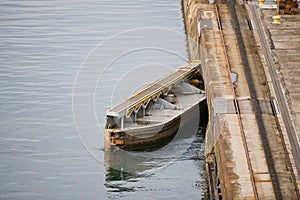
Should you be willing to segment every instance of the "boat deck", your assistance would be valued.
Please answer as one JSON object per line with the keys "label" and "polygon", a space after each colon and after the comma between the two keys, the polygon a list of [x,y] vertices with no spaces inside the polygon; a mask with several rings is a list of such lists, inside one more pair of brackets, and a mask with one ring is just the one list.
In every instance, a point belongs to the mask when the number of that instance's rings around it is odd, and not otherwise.
{"label": "boat deck", "polygon": [[184,78],[194,74],[198,72],[198,70],[196,67],[199,63],[195,64],[187,63],[174,72],[172,72],[153,83],[147,86],[138,92],[133,95],[129,98],[121,103],[111,108],[107,111],[107,115],[117,117],[122,117],[126,115],[128,115],[128,113],[132,113],[134,109],[139,108],[144,104],[146,104],[152,99],[158,98],[162,93],[163,91],[168,90],[175,84]]}
{"label": "boat deck", "polygon": [[204,94],[197,94],[185,95],[181,94],[183,95],[177,95],[177,103],[173,104],[176,105],[179,109],[150,109],[150,114],[149,116],[145,116],[141,118],[138,118],[136,122],[131,121],[133,120],[125,121],[124,126],[124,130],[139,127],[153,126],[153,125],[162,123],[168,121],[184,112],[184,111],[206,98]]}

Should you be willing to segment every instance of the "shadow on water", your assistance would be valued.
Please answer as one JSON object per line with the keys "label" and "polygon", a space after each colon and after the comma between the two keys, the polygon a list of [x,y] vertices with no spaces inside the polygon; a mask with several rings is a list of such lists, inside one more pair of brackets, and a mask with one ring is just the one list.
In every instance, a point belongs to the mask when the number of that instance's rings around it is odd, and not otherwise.
{"label": "shadow on water", "polygon": [[[201,176],[205,177],[204,147],[206,126],[200,126],[196,134],[192,137],[192,141],[185,150],[179,157],[173,157],[168,153],[164,155],[162,152],[156,153],[148,146],[144,149],[140,149],[140,151],[125,151],[118,148],[113,149],[109,152],[106,152],[106,157],[105,161],[106,169],[105,187],[109,193],[130,193],[145,188],[141,186],[132,186],[130,183],[138,182],[143,179],[147,179],[153,175],[155,170],[161,169],[175,162],[188,161],[192,161],[197,167],[199,171],[203,172]],[[194,183],[194,186],[200,190],[204,191],[204,199],[209,199],[207,190],[208,190],[207,184],[204,177],[204,180],[200,180]],[[171,142],[171,145],[167,149],[171,151],[176,147],[181,146],[187,146],[185,139]],[[154,149],[157,149],[157,146],[153,146]]]}
{"label": "shadow on water", "polygon": [[139,177],[139,175],[133,173],[123,172],[125,171],[115,169],[110,167],[110,168],[107,169],[106,180],[105,186],[109,189],[109,192],[131,192],[135,191],[133,187],[122,187],[119,183],[118,185],[117,181],[128,181],[135,182],[137,177]]}

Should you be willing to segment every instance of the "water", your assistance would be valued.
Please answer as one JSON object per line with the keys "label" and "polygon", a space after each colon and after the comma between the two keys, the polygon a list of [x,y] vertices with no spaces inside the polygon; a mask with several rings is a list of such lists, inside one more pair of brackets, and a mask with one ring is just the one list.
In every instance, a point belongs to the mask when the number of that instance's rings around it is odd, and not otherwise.
{"label": "water", "polygon": [[106,0],[24,1],[12,0],[0,3],[0,109],[1,114],[0,127],[0,199],[183,199],[202,199],[206,191],[203,155],[203,135],[197,136],[194,143],[183,141],[176,145],[186,148],[185,153],[174,158],[165,157],[164,160],[154,158],[136,173],[122,172],[112,169],[104,169],[103,128],[105,120],[105,110],[118,102],[143,86],[184,63],[187,58],[187,52],[180,1],[164,0],[153,1],[149,0],[142,0],[127,1],[123,0],[111,1]]}

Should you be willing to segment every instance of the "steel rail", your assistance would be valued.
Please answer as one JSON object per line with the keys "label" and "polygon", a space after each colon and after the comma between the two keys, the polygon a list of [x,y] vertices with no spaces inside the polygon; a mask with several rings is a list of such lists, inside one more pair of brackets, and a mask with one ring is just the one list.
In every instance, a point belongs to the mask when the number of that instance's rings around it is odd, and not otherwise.
{"label": "steel rail", "polygon": [[[251,183],[253,188],[254,196],[255,194],[255,199],[259,199],[256,185],[251,162],[248,145],[247,144],[246,139],[246,135],[245,133],[241,115],[239,108],[237,97],[233,82],[230,75],[229,76],[229,77],[231,81],[231,88],[233,92],[234,100],[233,99],[234,103],[235,106],[239,124],[242,135],[243,145],[245,150],[247,161],[248,169],[250,173]],[[217,19],[219,27],[221,37],[227,66],[229,73],[231,73],[231,67],[229,61],[225,43],[224,35],[222,29],[221,21],[219,13],[219,10],[217,5],[215,5],[216,15],[217,13]]]}
{"label": "steel rail", "polygon": [[282,197],[279,183],[278,179],[274,165],[274,162],[269,142],[267,137],[266,130],[264,125],[260,107],[259,104],[256,93],[256,90],[254,86],[254,82],[252,77],[248,59],[244,44],[240,27],[235,8],[235,5],[234,0],[228,0],[227,2],[229,7],[232,18],[236,36],[237,41],[245,73],[250,93],[251,101],[253,106],[256,119],[264,150],[266,157],[266,159],[271,178],[275,196],[277,200],[282,199]]}
{"label": "steel rail", "polygon": [[[278,102],[279,109],[281,113],[291,146],[292,147],[291,149],[295,164],[296,169],[298,174],[298,178],[300,179],[300,147],[299,140],[297,137],[296,131],[290,118],[289,112],[284,96],[281,85],[278,78],[275,68],[274,62],[270,51],[269,48],[265,33],[260,22],[259,21],[259,15],[256,9],[256,5],[250,5],[250,9],[253,15],[260,41],[262,45],[262,48],[264,56],[267,62],[268,69],[269,69],[272,81],[274,88],[276,98]],[[299,195],[297,199],[300,199]],[[297,184],[295,179],[295,184]]]}

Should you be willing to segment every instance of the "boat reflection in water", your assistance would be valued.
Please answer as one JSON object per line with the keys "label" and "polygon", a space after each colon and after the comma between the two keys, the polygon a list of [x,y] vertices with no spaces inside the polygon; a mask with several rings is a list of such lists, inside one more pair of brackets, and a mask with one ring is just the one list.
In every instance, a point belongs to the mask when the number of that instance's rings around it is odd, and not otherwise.
{"label": "boat reflection in water", "polygon": [[[163,141],[161,149],[158,149],[158,145],[154,145],[152,150],[150,145],[145,150],[135,151],[127,151],[115,146],[105,151],[105,162],[106,176],[105,185],[109,192],[133,192],[137,189],[135,185],[129,184],[132,183],[137,182],[144,178],[150,177],[155,170],[162,170],[172,164],[173,162],[183,160],[195,160],[200,168],[201,158],[204,166],[204,161],[196,151],[200,151],[204,140],[205,129],[206,123],[204,118],[203,122],[194,135],[188,133],[188,136],[174,139],[167,144],[166,145]],[[201,187],[205,187],[202,183]]]}

